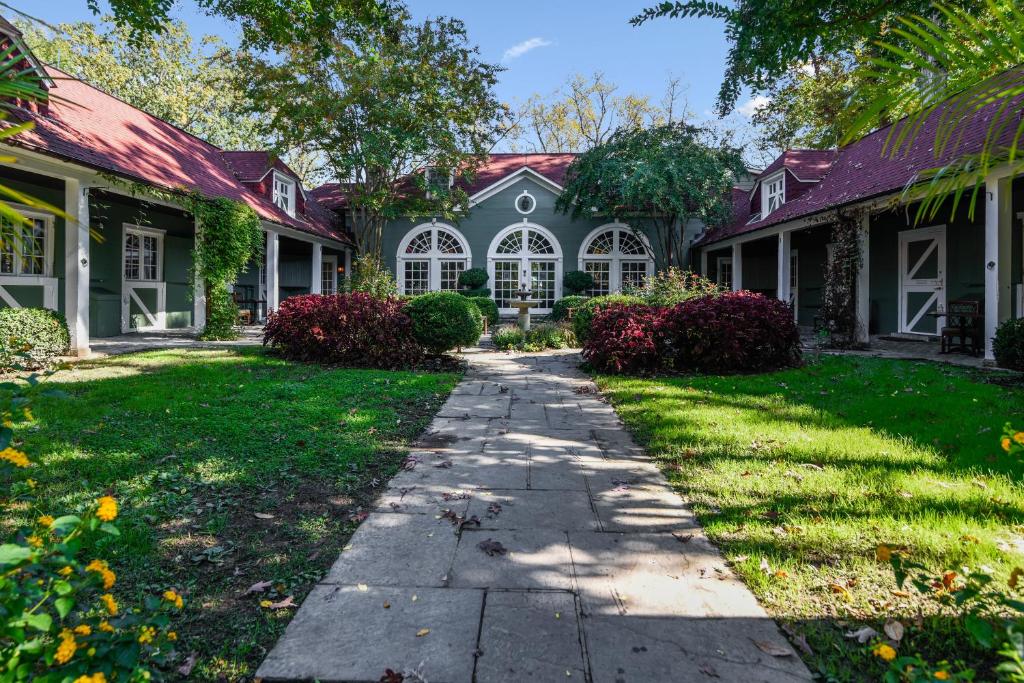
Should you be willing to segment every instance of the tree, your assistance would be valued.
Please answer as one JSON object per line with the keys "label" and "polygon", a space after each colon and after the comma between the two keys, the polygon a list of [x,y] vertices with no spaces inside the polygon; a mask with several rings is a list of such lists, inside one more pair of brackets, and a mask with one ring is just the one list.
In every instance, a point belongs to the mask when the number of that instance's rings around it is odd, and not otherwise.
{"label": "tree", "polygon": [[[730,46],[724,78],[719,93],[717,108],[721,116],[732,111],[745,87],[757,93],[767,91],[794,66],[810,62],[815,55],[836,55],[848,53],[858,45],[878,37],[901,15],[926,14],[931,11],[931,0],[826,0],[795,2],[791,0],[733,0],[732,6],[710,0],[687,0],[675,2],[665,1],[646,9],[630,21],[635,27],[660,17],[685,18],[710,18],[724,21]],[[980,4],[975,0],[956,0],[955,4],[967,10],[977,9]]]}
{"label": "tree", "polygon": [[564,191],[557,200],[556,209],[575,218],[588,217],[595,213],[623,220],[638,231],[638,221],[648,222],[655,230],[657,246],[653,255],[660,269],[682,264],[684,259],[683,227],[691,220],[699,220],[709,228],[729,222],[732,213],[731,190],[736,179],[744,170],[740,151],[715,138],[706,129],[679,122],[647,128],[626,128],[618,130],[604,143],[578,156],[567,170]]}
{"label": "tree", "polygon": [[258,128],[258,116],[246,111],[242,94],[233,84],[229,61],[230,51],[218,37],[206,36],[196,43],[185,25],[180,22],[169,23],[157,34],[143,36],[134,44],[129,43],[129,29],[107,23],[99,26],[89,22],[59,25],[51,34],[32,25],[24,24],[20,26],[28,46],[38,58],[98,87],[119,98],[218,146],[230,149],[263,148],[265,141]]}
{"label": "tree", "polygon": [[685,116],[685,103],[679,103],[682,94],[678,78],[670,78],[663,100],[657,104],[651,102],[649,97],[635,94],[618,95],[618,86],[607,81],[602,73],[596,72],[589,79],[579,74],[568,79],[563,87],[548,98],[536,93],[527,101],[518,114],[517,144],[542,152],[581,152],[601,144],[619,127],[639,127],[666,123]]}
{"label": "tree", "polygon": [[299,39],[269,56],[245,51],[237,61],[237,72],[254,110],[271,112],[265,129],[283,149],[303,143],[322,157],[333,178],[349,186],[347,206],[349,222],[360,251],[379,257],[382,232],[387,222],[406,216],[454,217],[466,206],[465,192],[447,182],[454,175],[471,176],[485,157],[499,130],[503,109],[492,92],[500,68],[480,61],[478,49],[469,44],[462,22],[442,17],[415,24],[403,8],[392,8],[388,20],[377,26],[341,22],[333,29],[332,47],[327,53]]}

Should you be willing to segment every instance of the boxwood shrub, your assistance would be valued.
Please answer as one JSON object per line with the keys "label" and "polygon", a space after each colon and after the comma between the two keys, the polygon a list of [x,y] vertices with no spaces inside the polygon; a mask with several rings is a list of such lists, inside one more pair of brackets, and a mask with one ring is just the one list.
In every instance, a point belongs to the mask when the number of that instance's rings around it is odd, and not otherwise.
{"label": "boxwood shrub", "polygon": [[464,287],[470,290],[479,289],[484,287],[488,280],[489,276],[486,270],[481,268],[471,268],[461,272],[458,278],[458,283],[460,287]]}
{"label": "boxwood shrub", "polygon": [[998,326],[993,342],[993,350],[997,364],[1001,367],[1015,370],[1024,371],[1024,317],[1012,320],[1007,320]]}
{"label": "boxwood shrub", "polygon": [[453,292],[430,292],[416,297],[408,303],[405,310],[412,320],[413,335],[417,342],[432,354],[441,354],[453,349],[470,346],[478,342],[483,330],[482,316],[476,304],[469,298]]}
{"label": "boxwood shrub", "polygon": [[472,297],[466,297],[476,305],[481,314],[488,322],[489,326],[494,327],[499,323],[499,311],[496,302],[488,296],[476,296]]}
{"label": "boxwood shrub", "polygon": [[392,369],[411,366],[423,359],[423,348],[414,338],[412,321],[405,311],[408,304],[394,297],[378,298],[367,293],[358,292],[331,296],[311,295],[292,296],[282,301],[277,311],[270,313],[264,332],[264,343],[288,359],[335,365]]}
{"label": "boxwood shrub", "polygon": [[587,290],[594,288],[596,283],[592,275],[585,271],[568,271],[563,277],[563,288],[572,295],[577,295]]}
{"label": "boxwood shrub", "polygon": [[556,301],[553,305],[551,313],[549,317],[551,321],[559,322],[568,320],[570,309],[579,309],[590,297],[579,295],[570,295]]}
{"label": "boxwood shrub", "polygon": [[45,308],[0,308],[0,370],[8,371],[17,366],[32,370],[44,368],[53,364],[58,357],[65,355],[69,352],[70,336],[66,320],[62,314]]}
{"label": "boxwood shrub", "polygon": [[646,303],[639,297],[621,294],[611,294],[588,299],[575,311],[572,323],[575,334],[580,343],[585,343],[589,337],[591,322],[597,309],[615,304],[621,304],[631,306],[642,306]]}
{"label": "boxwood shrub", "polygon": [[469,298],[482,297],[491,297],[491,289],[482,287],[483,288],[479,288],[462,290],[459,293]]}

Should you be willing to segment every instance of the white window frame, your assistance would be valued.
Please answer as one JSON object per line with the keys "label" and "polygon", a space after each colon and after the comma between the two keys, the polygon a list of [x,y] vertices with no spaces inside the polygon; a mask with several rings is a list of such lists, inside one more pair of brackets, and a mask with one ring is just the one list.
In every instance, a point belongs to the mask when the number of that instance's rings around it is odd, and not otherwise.
{"label": "white window frame", "polygon": [[[530,278],[531,270],[530,262],[544,261],[555,263],[554,300],[562,298],[563,254],[559,241],[551,231],[541,225],[524,220],[521,222],[510,225],[498,232],[492,240],[487,253],[487,268],[491,283],[496,286],[495,261],[519,261],[519,280],[521,286],[524,272]],[[538,232],[553,245],[554,254],[532,254],[529,250],[528,230]],[[508,235],[517,231],[522,232],[520,250],[516,253],[497,253],[497,248]],[[501,314],[510,314],[518,312],[516,308],[499,308]],[[536,313],[549,313],[552,309],[539,307],[530,310]],[[496,289],[492,286],[492,297]]]}
{"label": "white window frame", "polygon": [[[761,218],[765,218],[771,213],[779,208],[785,203],[786,185],[786,172],[784,170],[763,179],[761,185]],[[772,207],[772,201],[777,198],[778,200],[777,204]]]}
{"label": "white window frame", "polygon": [[[127,333],[131,331],[166,330],[166,283],[164,279],[164,262],[166,235],[166,230],[133,224],[124,223],[122,229],[121,254],[120,262],[122,287],[121,324],[122,333]],[[136,234],[141,238],[147,236],[156,238],[157,248],[156,279],[128,279],[126,271],[126,255],[127,238],[129,234]],[[149,313],[153,316],[146,325],[138,328],[130,328],[130,300],[138,295],[135,290],[151,289],[155,291],[156,303],[156,310]],[[140,277],[143,272],[143,261],[140,240]],[[136,304],[141,305],[141,298]]]}
{"label": "white window frame", "polygon": [[[728,290],[732,290],[732,283],[734,272],[732,268],[733,266],[733,260],[731,256],[724,256],[716,258],[716,282],[719,286]],[[728,265],[730,270],[730,275],[728,283],[723,282],[722,273],[723,265]]]}
{"label": "white window frame", "polygon": [[24,205],[13,203],[5,202],[8,206],[27,218],[34,220],[42,220],[44,225],[44,238],[43,253],[44,261],[42,273],[23,273],[23,267],[22,254],[17,248],[14,253],[14,271],[10,273],[0,273],[1,277],[38,278],[53,278],[54,244],[54,215],[43,212],[36,211]]}
{"label": "white window frame", "polygon": [[[525,216],[533,213],[537,207],[537,201],[535,196],[527,190],[523,190],[515,199],[515,203],[514,205],[517,212]],[[519,206],[520,202],[523,198],[528,198],[530,201],[530,207],[528,210],[524,210]]]}
{"label": "white window frame", "polygon": [[[426,187],[426,199],[430,200],[434,198],[434,194],[431,190],[437,183],[432,182],[431,177],[432,174],[439,174],[439,169],[435,167],[427,167],[424,172],[424,179]],[[454,186],[454,172],[448,173],[447,184],[449,190]]]}
{"label": "white window frame", "polygon": [[[321,265],[321,293],[327,295],[333,295],[338,293],[338,259],[336,255],[323,255]],[[324,288],[323,282],[323,276],[325,272],[324,266],[330,263],[331,281],[330,291]]]}
{"label": "white window frame", "polygon": [[[272,199],[273,203],[293,218],[296,214],[296,206],[297,184],[295,180],[275,170],[272,175]],[[283,196],[287,202],[287,206],[281,206],[280,199]]]}
{"label": "white window frame", "polygon": [[[125,223],[123,227],[121,250],[121,265],[122,279],[128,282],[144,283],[149,282],[164,282],[164,255],[166,234],[165,230]],[[157,273],[155,279],[128,279],[126,271],[126,255],[127,237],[131,233],[141,237],[146,236],[157,238]],[[142,253],[140,244],[140,277],[143,271]]]}
{"label": "white window frame", "polygon": [[[648,276],[653,274],[655,263],[652,256],[653,251],[647,236],[642,233],[636,232],[627,224],[619,222],[611,222],[598,227],[591,231],[582,242],[578,256],[578,269],[585,272],[587,262],[606,262],[610,264],[609,273],[609,293],[621,292],[623,287],[622,276],[622,262],[641,262],[646,264],[645,270]],[[586,253],[593,241],[600,235],[610,230],[614,231],[612,253],[599,255]],[[646,257],[634,254],[623,254],[621,250],[621,235],[625,232],[639,238],[645,249]]]}
{"label": "white window frame", "polygon": [[[472,267],[472,255],[468,241],[462,233],[451,225],[437,222],[419,224],[407,232],[399,244],[396,256],[396,275],[399,291],[405,294],[405,262],[410,261],[429,261],[428,285],[429,291],[440,291],[441,283],[441,261],[456,261],[463,262],[466,270]],[[460,243],[463,253],[459,254],[442,253],[437,248],[438,240],[437,236],[439,229],[448,232]],[[406,250],[413,239],[427,230],[431,230],[431,246],[428,252],[412,254],[407,254]]]}

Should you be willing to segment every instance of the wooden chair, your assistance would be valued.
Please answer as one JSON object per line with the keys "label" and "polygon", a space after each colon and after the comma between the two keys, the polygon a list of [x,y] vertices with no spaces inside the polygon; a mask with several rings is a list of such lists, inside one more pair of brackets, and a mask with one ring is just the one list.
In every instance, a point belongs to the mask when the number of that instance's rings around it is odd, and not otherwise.
{"label": "wooden chair", "polygon": [[243,307],[242,302],[245,300],[240,290],[237,287],[232,294],[232,299],[238,311],[237,316],[237,322],[241,325],[253,325],[253,315],[251,309],[247,307]]}
{"label": "wooden chair", "polygon": [[946,325],[940,329],[941,353],[960,352],[969,352],[975,355],[979,353],[983,345],[983,337],[981,326],[980,302],[973,299],[957,299],[949,302],[946,313]]}

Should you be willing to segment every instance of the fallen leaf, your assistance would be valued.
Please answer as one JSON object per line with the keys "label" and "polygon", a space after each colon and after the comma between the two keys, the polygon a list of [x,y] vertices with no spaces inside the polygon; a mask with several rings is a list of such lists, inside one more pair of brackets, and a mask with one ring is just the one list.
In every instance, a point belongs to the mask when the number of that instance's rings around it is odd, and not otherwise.
{"label": "fallen leaf", "polygon": [[508,550],[500,543],[489,538],[478,543],[478,548],[490,556],[505,555]]}
{"label": "fallen leaf", "polygon": [[391,606],[389,601],[384,601],[383,606],[384,609],[389,609]]}
{"label": "fallen leaf", "polygon": [[272,586],[272,581],[260,581],[250,586],[242,595],[247,595],[251,594],[260,593],[264,591]]}
{"label": "fallen leaf", "polygon": [[443,469],[447,469],[452,467],[452,460],[446,460],[438,463],[434,465],[434,467]]}
{"label": "fallen leaf", "polygon": [[387,668],[378,683],[403,683],[405,679],[404,675],[389,668]]}
{"label": "fallen leaf", "polygon": [[691,534],[672,533],[673,537],[678,541],[682,543],[687,543],[693,539],[694,534],[690,533]]}
{"label": "fallen leaf", "polygon": [[263,520],[267,520],[274,519],[275,515],[267,513],[254,512],[255,518]]}
{"label": "fallen leaf", "polygon": [[430,631],[431,630],[427,628],[423,628],[416,632],[416,637],[422,637],[427,635]]}
{"label": "fallen leaf", "polygon": [[866,643],[878,636],[878,632],[870,627],[866,626],[855,631],[847,632],[844,634],[846,638],[855,639],[861,644]]}
{"label": "fallen leaf", "polygon": [[191,673],[198,660],[198,653],[192,652],[182,665],[178,667],[177,672],[184,677],[188,677]]}
{"label": "fallen leaf", "polygon": [[793,654],[792,650],[787,647],[781,646],[771,642],[751,639],[752,641],[758,649],[774,657],[785,657],[790,656]]}
{"label": "fallen leaf", "polygon": [[359,583],[361,584],[357,584],[357,589],[362,592],[364,592],[368,591],[368,586],[365,584]]}
{"label": "fallen leaf", "polygon": [[829,587],[832,593],[842,596],[844,600],[850,600],[851,596],[847,588],[846,587],[836,583],[831,583]]}
{"label": "fallen leaf", "polygon": [[288,596],[280,601],[272,603],[269,607],[269,609],[285,609],[299,606],[294,602],[293,596]]}
{"label": "fallen leaf", "polygon": [[890,619],[885,622],[884,631],[888,637],[897,642],[901,641],[904,635],[905,630],[903,625],[899,620]]}
{"label": "fallen leaf", "polygon": [[699,667],[700,673],[713,678],[720,678],[720,676],[715,668],[709,663],[702,663]]}

